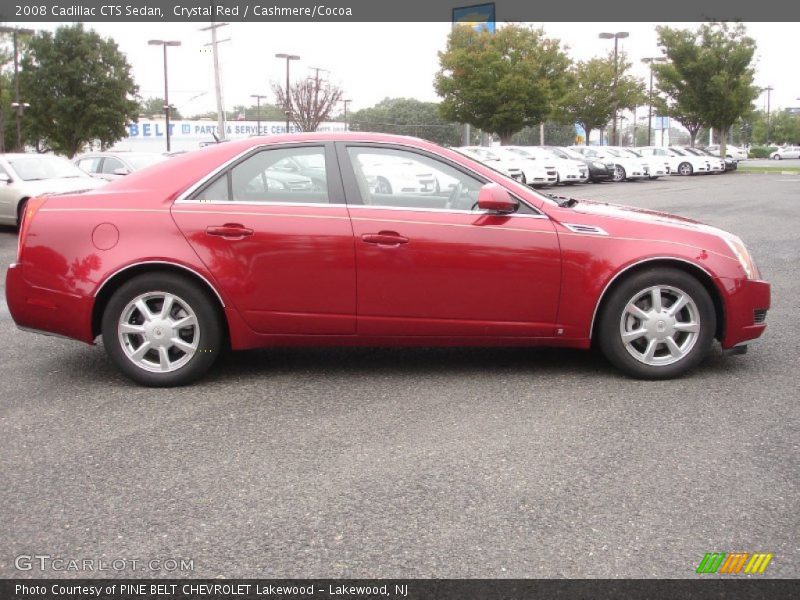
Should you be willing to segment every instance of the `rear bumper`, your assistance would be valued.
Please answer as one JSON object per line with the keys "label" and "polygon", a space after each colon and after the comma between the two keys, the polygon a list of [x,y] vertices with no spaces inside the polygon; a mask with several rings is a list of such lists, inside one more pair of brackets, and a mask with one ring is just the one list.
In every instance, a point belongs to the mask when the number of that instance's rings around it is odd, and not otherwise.
{"label": "rear bumper", "polygon": [[767,282],[757,280],[721,279],[717,283],[728,292],[725,310],[726,320],[722,344],[722,348],[730,348],[747,341],[760,337],[766,328],[766,320],[762,314],[770,308],[771,295],[770,286]]}
{"label": "rear bumper", "polygon": [[92,299],[30,285],[23,277],[23,270],[20,264],[12,264],[8,269],[6,277],[6,299],[10,314],[18,327],[25,330],[66,337],[89,343],[93,342],[91,321]]}

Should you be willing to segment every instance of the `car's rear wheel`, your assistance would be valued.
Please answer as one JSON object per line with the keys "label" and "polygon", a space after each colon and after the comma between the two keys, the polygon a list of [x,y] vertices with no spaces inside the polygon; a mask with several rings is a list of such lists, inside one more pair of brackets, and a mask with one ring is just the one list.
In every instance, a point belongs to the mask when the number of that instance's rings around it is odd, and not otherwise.
{"label": "car's rear wheel", "polygon": [[102,333],[104,345],[111,359],[122,372],[138,383],[155,387],[185,385],[197,379],[207,371],[219,355],[223,339],[223,329],[220,317],[213,301],[206,292],[193,282],[183,277],[165,273],[153,273],[140,275],[123,284],[111,297],[104,311],[102,321]]}
{"label": "car's rear wheel", "polygon": [[665,379],[681,375],[701,362],[708,352],[716,329],[716,314],[710,294],[697,279],[683,271],[667,268],[658,268],[637,273],[625,279],[612,289],[601,314],[598,331],[600,347],[610,362],[630,376],[646,379]]}
{"label": "car's rear wheel", "polygon": [[617,182],[624,181],[627,177],[625,169],[620,165],[616,165],[614,170],[613,181]]}
{"label": "car's rear wheel", "polygon": [[684,162],[679,165],[678,170],[679,174],[683,176],[688,176],[693,174],[693,167],[689,162]]}

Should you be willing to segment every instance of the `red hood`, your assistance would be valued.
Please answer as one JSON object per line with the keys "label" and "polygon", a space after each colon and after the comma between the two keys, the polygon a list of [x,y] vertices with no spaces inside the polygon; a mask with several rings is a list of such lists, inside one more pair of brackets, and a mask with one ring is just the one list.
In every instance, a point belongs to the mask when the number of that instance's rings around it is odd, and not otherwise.
{"label": "red hood", "polygon": [[608,217],[649,224],[675,227],[715,235],[730,235],[724,231],[712,226],[688,218],[652,210],[634,207],[587,200],[580,200],[572,209],[575,213]]}

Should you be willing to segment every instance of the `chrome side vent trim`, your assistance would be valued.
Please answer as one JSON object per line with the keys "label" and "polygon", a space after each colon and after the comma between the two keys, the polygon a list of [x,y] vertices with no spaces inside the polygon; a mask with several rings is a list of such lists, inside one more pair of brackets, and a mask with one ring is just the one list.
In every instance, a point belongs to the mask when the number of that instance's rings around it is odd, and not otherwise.
{"label": "chrome side vent trim", "polygon": [[592,235],[602,235],[607,236],[608,234],[606,231],[598,227],[594,226],[579,224],[562,223],[562,225],[571,231],[575,233],[585,234]]}

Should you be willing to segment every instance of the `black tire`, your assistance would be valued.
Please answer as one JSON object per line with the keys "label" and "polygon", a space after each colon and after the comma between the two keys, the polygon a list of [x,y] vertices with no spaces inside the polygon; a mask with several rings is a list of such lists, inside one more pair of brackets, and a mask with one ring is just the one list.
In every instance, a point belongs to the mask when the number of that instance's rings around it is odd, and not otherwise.
{"label": "black tire", "polygon": [[23,217],[26,209],[29,198],[23,198],[19,203],[17,209],[17,227],[20,228],[22,224]]}
{"label": "black tire", "polygon": [[679,165],[678,169],[678,173],[683,176],[689,176],[693,174],[693,166],[689,162],[684,162]]}
{"label": "black tire", "polygon": [[615,171],[613,175],[613,181],[616,182],[624,181],[627,177],[627,174],[624,168],[620,165],[615,165]]}
{"label": "black tire", "polygon": [[378,179],[378,183],[376,193],[380,194],[384,194],[391,195],[392,193],[392,187],[390,183],[385,177],[379,176]]}
{"label": "black tire", "polygon": [[[667,379],[680,376],[697,366],[706,356],[713,341],[716,329],[716,314],[713,302],[707,290],[695,277],[681,270],[669,268],[654,268],[635,273],[626,277],[611,289],[600,314],[596,332],[601,351],[612,364],[631,377],[642,379]],[[657,365],[647,364],[634,357],[623,342],[621,328],[626,306],[638,294],[644,292],[654,286],[661,286],[685,293],[695,304],[699,328],[694,343],[679,360],[670,364]],[[669,350],[659,343],[660,352],[665,353]]]}
{"label": "black tire", "polygon": [[[166,387],[186,385],[198,379],[211,367],[221,352],[224,339],[224,328],[214,300],[207,291],[186,277],[172,273],[159,272],[139,275],[126,282],[113,294],[105,308],[102,318],[102,336],[106,351],[113,362],[127,377],[142,385],[153,387]],[[175,370],[167,372],[151,372],[139,366],[125,353],[118,332],[118,325],[123,312],[130,302],[142,294],[159,292],[170,293],[189,306],[195,315],[199,330],[197,349],[187,362]]]}

